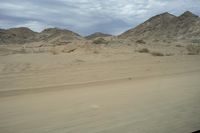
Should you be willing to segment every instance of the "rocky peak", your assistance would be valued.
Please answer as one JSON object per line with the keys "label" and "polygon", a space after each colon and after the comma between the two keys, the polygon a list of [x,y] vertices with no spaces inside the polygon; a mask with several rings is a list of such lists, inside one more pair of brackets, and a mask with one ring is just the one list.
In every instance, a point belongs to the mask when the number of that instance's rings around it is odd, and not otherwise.
{"label": "rocky peak", "polygon": [[180,14],[179,19],[187,19],[194,18],[198,18],[198,16],[189,11],[184,12],[181,16]]}
{"label": "rocky peak", "polygon": [[149,19],[149,20],[162,19],[169,19],[176,18],[176,16],[167,12],[164,12],[164,13],[157,15]]}

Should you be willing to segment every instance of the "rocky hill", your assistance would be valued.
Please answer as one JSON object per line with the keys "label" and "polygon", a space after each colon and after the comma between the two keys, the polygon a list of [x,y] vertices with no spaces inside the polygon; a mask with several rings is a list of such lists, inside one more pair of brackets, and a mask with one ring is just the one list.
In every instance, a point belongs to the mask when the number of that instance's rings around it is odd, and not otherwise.
{"label": "rocky hill", "polygon": [[[125,32],[118,36],[118,39],[137,40],[160,41],[180,41],[199,42],[200,44],[200,17],[192,13],[192,12],[187,11],[182,14],[183,15],[177,16],[173,15],[167,12],[154,16],[138,26]],[[39,33],[33,31],[29,29],[24,27],[19,27],[21,28],[1,29],[0,30],[0,44],[21,44],[33,42],[43,42],[49,44],[66,44],[71,42],[75,40],[83,40],[85,39],[78,34],[74,32],[69,30],[56,28],[52,28],[46,29]],[[98,32],[91,35],[84,37],[87,39],[95,39],[99,37],[110,37],[111,35]]]}
{"label": "rocky hill", "polygon": [[112,35],[99,32],[97,32],[95,33],[85,37],[87,39],[95,39],[99,37],[107,37],[112,36]]}
{"label": "rocky hill", "polygon": [[48,28],[50,29],[46,29],[42,31],[42,32],[38,34],[38,38],[36,38],[40,41],[55,43],[61,42],[62,43],[67,42],[72,40],[81,39],[82,37],[78,34],[69,30],[64,29],[52,28]]}
{"label": "rocky hill", "polygon": [[32,31],[32,30],[29,29],[24,27],[19,27],[21,28],[13,28],[5,30],[4,29],[0,29],[0,44],[11,44],[9,43],[21,44],[35,41],[37,33]]}
{"label": "rocky hill", "polygon": [[172,40],[176,41],[181,40],[192,40],[199,39],[200,37],[200,18],[192,13],[188,11],[186,12],[179,16],[178,17],[167,12],[159,15],[154,16],[138,26],[125,32],[118,37],[121,38],[126,39],[124,38],[135,39],[154,40]]}
{"label": "rocky hill", "polygon": [[6,29],[0,29],[0,44],[21,44],[33,42],[40,42],[57,43],[63,43],[68,42],[72,40],[82,39],[82,37],[76,33],[73,32],[69,30],[64,29],[52,28],[46,29],[39,33],[33,31],[29,29],[24,27],[19,27],[21,28],[13,28],[5,30]]}

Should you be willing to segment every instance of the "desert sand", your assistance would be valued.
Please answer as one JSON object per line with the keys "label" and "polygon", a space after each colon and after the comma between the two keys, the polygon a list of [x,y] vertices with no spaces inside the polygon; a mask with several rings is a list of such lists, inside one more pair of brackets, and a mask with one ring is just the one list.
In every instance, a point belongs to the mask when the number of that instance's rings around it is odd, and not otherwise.
{"label": "desert sand", "polygon": [[62,132],[69,133],[97,133],[119,133],[124,132],[153,133],[157,132],[168,133],[176,133],[191,132],[199,129],[200,121],[200,107],[199,102],[200,92],[199,88],[200,84],[199,80],[200,78],[200,55],[187,55],[167,56],[157,57],[142,53],[134,54],[126,54],[122,53],[117,55],[93,54],[86,54],[82,55],[80,60],[80,55],[62,54],[55,55],[44,53],[40,54],[18,54],[2,56],[0,57],[2,69],[1,68],[0,83],[1,87],[0,92],[0,131],[3,133],[45,133],[43,132],[54,133]]}

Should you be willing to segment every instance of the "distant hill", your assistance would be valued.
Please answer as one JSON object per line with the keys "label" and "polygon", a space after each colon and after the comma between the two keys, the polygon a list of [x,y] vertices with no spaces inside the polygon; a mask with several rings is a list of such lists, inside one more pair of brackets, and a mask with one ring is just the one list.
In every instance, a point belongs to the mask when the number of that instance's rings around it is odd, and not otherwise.
{"label": "distant hill", "polygon": [[31,42],[35,41],[35,38],[37,33],[32,31],[32,30],[29,29],[24,27],[19,27],[21,28],[13,28],[5,30],[4,29],[0,29],[0,44],[11,44],[9,43],[21,44],[29,42]]}
{"label": "distant hill", "polygon": [[37,35],[37,40],[47,42],[55,42],[53,43],[60,42],[67,42],[72,40],[81,39],[82,37],[78,34],[69,30],[63,29],[53,28],[49,28],[42,31],[42,32]]}
{"label": "distant hill", "polygon": [[0,29],[0,44],[21,44],[33,42],[47,42],[52,43],[63,42],[67,42],[76,39],[81,39],[82,37],[76,33],[73,32],[69,30],[64,29],[52,28],[46,29],[39,33],[33,31],[29,29],[24,27],[20,27],[20,28],[3,29]]}
{"label": "distant hill", "polygon": [[[185,40],[194,41],[200,42],[200,17],[196,15],[189,11],[185,11],[182,15],[178,16],[173,15],[167,12],[154,16],[138,26],[127,31],[118,36],[119,39],[151,40],[154,41],[164,40],[173,41],[183,41]],[[74,40],[80,40],[85,39],[78,34],[72,31],[66,29],[52,28],[46,29],[39,33],[33,31],[28,28],[24,27],[19,27],[21,28],[1,29],[0,30],[0,44],[21,44],[33,42],[43,42],[55,44],[65,44],[69,43]],[[113,35],[111,35],[98,32],[96,33],[95,33],[85,37],[87,39],[95,39],[99,37],[108,37]]]}
{"label": "distant hill", "polygon": [[199,39],[200,37],[200,18],[196,15],[191,12],[187,11],[182,14],[183,15],[178,16],[178,17],[167,12],[159,15],[154,16],[138,26],[125,32],[120,35],[119,34],[119,38],[123,38],[124,39],[128,38],[133,39],[138,39],[157,40],[165,40],[169,39],[174,40],[184,40]]}
{"label": "distant hill", "polygon": [[112,36],[112,35],[99,32],[97,32],[95,33],[85,37],[87,39],[94,39],[100,37],[107,37]]}

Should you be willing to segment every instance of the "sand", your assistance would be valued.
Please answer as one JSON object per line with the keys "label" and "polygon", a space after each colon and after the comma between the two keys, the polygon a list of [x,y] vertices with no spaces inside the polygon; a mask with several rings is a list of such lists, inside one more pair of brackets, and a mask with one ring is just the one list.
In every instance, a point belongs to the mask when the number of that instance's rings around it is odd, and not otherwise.
{"label": "sand", "polygon": [[62,54],[54,55],[46,53],[40,53],[36,54],[15,54],[0,56],[0,133],[64,133],[131,133],[135,132],[140,133],[183,133],[187,133],[200,129],[200,91],[199,87],[200,71],[200,55],[180,55],[157,57],[152,56],[148,54],[133,53],[105,54]]}

